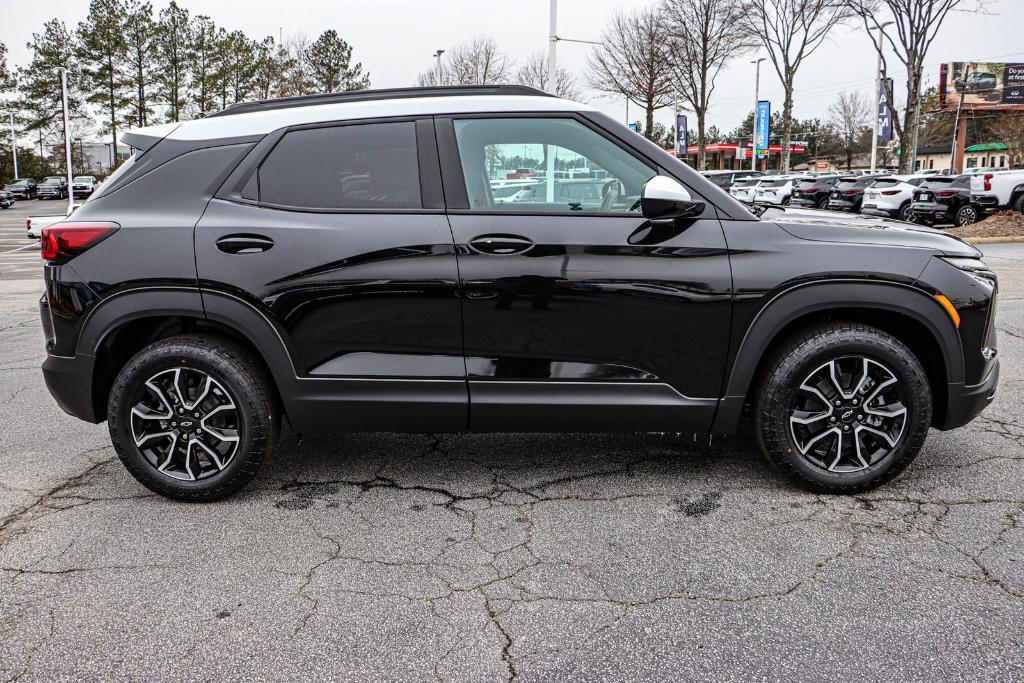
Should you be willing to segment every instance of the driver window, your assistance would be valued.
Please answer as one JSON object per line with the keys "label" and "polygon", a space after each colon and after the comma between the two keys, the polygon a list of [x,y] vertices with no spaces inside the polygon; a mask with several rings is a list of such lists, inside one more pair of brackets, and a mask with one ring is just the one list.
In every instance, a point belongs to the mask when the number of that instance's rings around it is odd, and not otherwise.
{"label": "driver window", "polygon": [[453,122],[471,209],[480,211],[521,212],[639,213],[639,200],[644,183],[656,174],[655,170],[622,148],[575,120],[566,118],[465,119]]}

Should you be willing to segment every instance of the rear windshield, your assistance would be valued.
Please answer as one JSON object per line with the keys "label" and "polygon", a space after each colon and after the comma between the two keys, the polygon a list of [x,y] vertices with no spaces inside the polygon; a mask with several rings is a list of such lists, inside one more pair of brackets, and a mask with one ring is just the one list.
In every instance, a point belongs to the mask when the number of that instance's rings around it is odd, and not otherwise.
{"label": "rear windshield", "polygon": [[748,187],[756,185],[761,182],[759,178],[748,178],[735,181],[734,187]]}
{"label": "rear windshield", "polygon": [[774,180],[767,180],[762,182],[761,187],[782,187],[791,182],[789,179],[776,179]]}
{"label": "rear windshield", "polygon": [[878,188],[892,187],[897,185],[903,182],[897,178],[881,178],[876,180],[873,187]]}
{"label": "rear windshield", "polygon": [[937,176],[939,177],[928,178],[920,187],[931,187],[933,188],[950,186],[955,179],[947,176]]}

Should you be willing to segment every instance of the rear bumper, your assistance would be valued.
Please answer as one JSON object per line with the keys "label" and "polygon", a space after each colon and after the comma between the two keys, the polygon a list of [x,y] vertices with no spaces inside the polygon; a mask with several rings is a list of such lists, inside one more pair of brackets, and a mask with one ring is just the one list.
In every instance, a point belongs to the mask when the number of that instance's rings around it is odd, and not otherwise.
{"label": "rear bumper", "polygon": [[937,219],[945,218],[951,215],[951,207],[944,204],[932,202],[914,202],[911,206],[911,210],[917,215],[929,217]]}
{"label": "rear bumper", "polygon": [[948,384],[948,396],[946,418],[943,424],[939,428],[943,430],[953,429],[966,425],[976,417],[992,402],[998,385],[999,371],[999,363],[997,358],[985,379],[977,385]]}
{"label": "rear bumper", "polygon": [[972,195],[972,201],[976,206],[980,214],[989,215],[998,211],[999,209],[999,201],[997,196],[993,195]]}
{"label": "rear bumper", "polygon": [[92,397],[92,380],[94,357],[79,355],[71,357],[48,355],[41,366],[45,384],[58,405],[71,416],[93,423],[98,423]]}
{"label": "rear bumper", "polygon": [[855,201],[830,199],[827,205],[830,210],[847,211],[856,211],[859,207],[859,202]]}
{"label": "rear bumper", "polygon": [[899,208],[892,208],[882,207],[875,205],[866,204],[861,207],[861,213],[871,215],[887,217],[897,217],[899,213]]}

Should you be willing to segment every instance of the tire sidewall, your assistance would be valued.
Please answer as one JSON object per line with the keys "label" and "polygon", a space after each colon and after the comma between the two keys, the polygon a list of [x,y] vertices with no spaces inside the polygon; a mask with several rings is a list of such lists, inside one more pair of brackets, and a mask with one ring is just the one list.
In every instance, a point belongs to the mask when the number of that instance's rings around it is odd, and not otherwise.
{"label": "tire sidewall", "polygon": [[[978,218],[977,211],[972,205],[965,205],[958,210],[956,220],[957,226],[962,227],[976,223]],[[964,222],[964,219],[969,215],[972,219],[968,222]]]}
{"label": "tire sidewall", "polygon": [[[776,388],[778,400],[774,403],[773,412],[782,412],[771,416],[772,440],[786,452],[779,454],[803,478],[832,489],[859,489],[867,487],[876,480],[884,481],[892,468],[901,470],[918,451],[926,435],[931,416],[931,394],[921,395],[912,388],[923,383],[927,390],[927,379],[919,365],[906,356],[904,351],[886,347],[884,343],[868,343],[858,340],[845,340],[839,343],[815,350],[793,364],[785,373],[780,386]],[[903,432],[893,450],[879,462],[857,473],[831,473],[811,463],[799,454],[790,431],[789,414],[798,387],[811,372],[829,361],[844,356],[862,356],[880,363],[893,373],[902,387],[908,413]]]}
{"label": "tire sidewall", "polygon": [[[128,469],[148,488],[164,495],[171,489],[186,495],[215,489],[234,480],[248,469],[253,455],[253,443],[257,428],[252,412],[245,409],[244,398],[250,390],[244,378],[231,363],[216,356],[181,345],[157,350],[152,348],[145,349],[129,362],[115,381],[108,412],[108,426],[120,457]],[[242,433],[237,449],[230,463],[221,471],[209,477],[192,481],[172,478],[158,472],[136,445],[130,424],[131,411],[136,395],[147,380],[158,373],[177,368],[188,368],[203,371],[222,384],[236,406]]]}

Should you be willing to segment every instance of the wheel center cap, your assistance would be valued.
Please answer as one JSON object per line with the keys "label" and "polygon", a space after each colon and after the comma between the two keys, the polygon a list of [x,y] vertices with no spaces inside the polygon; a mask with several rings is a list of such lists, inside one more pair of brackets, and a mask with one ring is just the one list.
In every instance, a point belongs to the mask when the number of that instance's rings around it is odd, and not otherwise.
{"label": "wheel center cap", "polygon": [[190,429],[193,425],[193,421],[189,420],[183,420],[179,422],[179,424],[182,429]]}
{"label": "wheel center cap", "polygon": [[842,410],[841,409],[839,417],[842,422],[847,424],[853,422],[855,418],[856,414],[856,410],[852,408],[846,408]]}

